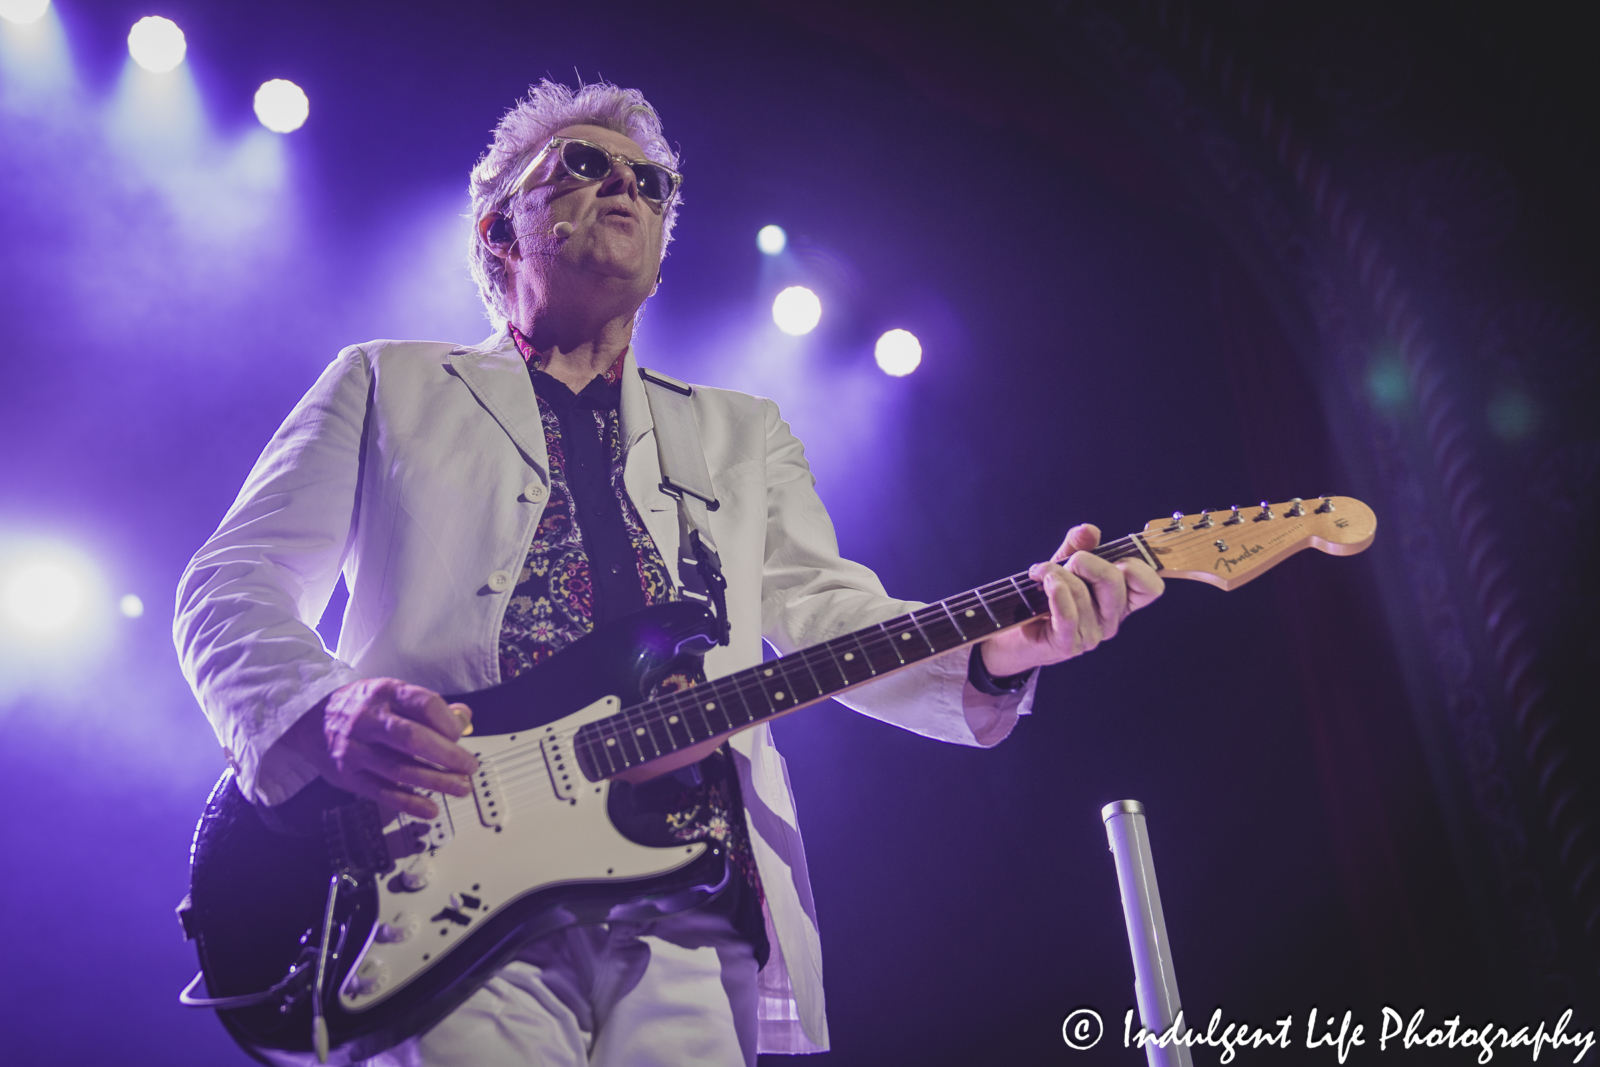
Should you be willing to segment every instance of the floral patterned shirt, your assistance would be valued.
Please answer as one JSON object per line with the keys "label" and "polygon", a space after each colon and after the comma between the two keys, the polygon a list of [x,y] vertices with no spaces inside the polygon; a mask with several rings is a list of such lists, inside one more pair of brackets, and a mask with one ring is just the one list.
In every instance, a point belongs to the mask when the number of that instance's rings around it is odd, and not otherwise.
{"label": "floral patterned shirt", "polygon": [[[626,491],[623,476],[625,459],[620,422],[620,395],[624,356],[577,393],[540,369],[540,357],[514,325],[510,332],[533,377],[547,447],[550,478],[548,499],[507,608],[497,645],[502,681],[509,680],[591,632],[596,625],[646,606],[679,598],[665,562]],[[634,788],[629,834],[661,844],[710,840],[722,845],[742,886],[707,906],[728,908],[738,928],[752,940],[762,961],[767,951],[758,880],[731,754],[725,747],[700,763]]]}

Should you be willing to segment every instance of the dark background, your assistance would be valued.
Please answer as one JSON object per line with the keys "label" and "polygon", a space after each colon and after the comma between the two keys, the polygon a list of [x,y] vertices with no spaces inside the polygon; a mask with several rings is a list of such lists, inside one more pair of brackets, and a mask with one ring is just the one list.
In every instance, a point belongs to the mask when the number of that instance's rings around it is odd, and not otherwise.
{"label": "dark background", "polygon": [[[608,79],[646,91],[682,152],[687,204],[638,343],[642,361],[679,376],[774,396],[805,441],[844,546],[902,596],[933,599],[1024,568],[1082,520],[1118,536],[1172,511],[1345,492],[1379,511],[1378,544],[1357,559],[1307,554],[1233,594],[1183,582],[1094,656],[1045,673],[1034,715],[993,752],[938,745],[828,705],[778,723],[803,819],[823,933],[835,1063],[1140,1062],[1118,1045],[1133,978],[1100,805],[1126,797],[1144,801],[1188,1014],[1255,1022],[1349,1010],[1375,1032],[1383,1005],[1465,1023],[1595,1022],[1600,855],[1594,831],[1596,411],[1593,24],[1584,5],[1011,3],[957,10],[811,2],[686,5],[63,3],[55,14],[72,56],[69,76],[43,90],[24,76],[9,23],[0,84],[0,551],[40,537],[78,544],[102,569],[107,604],[132,591],[148,606],[44,650],[12,641],[0,655],[0,793],[7,807],[0,1046],[6,1062],[240,1063],[214,1018],[175,1004],[196,963],[170,912],[185,889],[188,834],[222,758],[175,665],[166,620],[176,575],[224,511],[269,433],[340,346],[378,336],[477,341],[487,330],[462,264],[465,177],[500,113],[537,77]],[[198,124],[180,137],[125,70],[127,26],[157,12],[186,29]],[[293,78],[311,97],[310,123],[281,140],[255,127],[250,96],[266,77]],[[794,280],[822,294],[823,326],[796,342],[767,323],[771,295]],[[871,366],[872,340],[895,325],[923,339],[923,368],[891,380]],[[1064,1048],[1061,1019],[1088,1004],[1107,1018],[1108,1038],[1089,1054]],[[790,252],[764,261],[753,237],[769,221],[788,229]],[[1247,1052],[1262,1062],[1332,1062],[1333,1052]]]}

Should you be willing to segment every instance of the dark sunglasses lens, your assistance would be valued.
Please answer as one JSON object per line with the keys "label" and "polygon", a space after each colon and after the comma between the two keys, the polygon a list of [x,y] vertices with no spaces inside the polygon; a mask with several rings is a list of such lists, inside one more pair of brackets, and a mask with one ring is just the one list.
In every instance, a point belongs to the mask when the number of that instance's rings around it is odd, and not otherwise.
{"label": "dark sunglasses lens", "polygon": [[596,147],[568,141],[563,147],[563,161],[568,171],[579,178],[595,181],[602,180],[610,173],[611,161],[607,154]]}
{"label": "dark sunglasses lens", "polygon": [[637,179],[640,193],[648,199],[658,202],[665,201],[672,193],[674,184],[672,176],[664,169],[656,165],[635,163],[632,166]]}

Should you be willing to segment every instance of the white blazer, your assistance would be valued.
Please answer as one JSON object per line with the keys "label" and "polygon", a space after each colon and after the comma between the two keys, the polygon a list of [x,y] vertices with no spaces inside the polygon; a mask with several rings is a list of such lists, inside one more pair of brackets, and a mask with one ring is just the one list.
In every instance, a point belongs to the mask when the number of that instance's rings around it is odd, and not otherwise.
{"label": "white blazer", "polygon": [[[548,497],[549,467],[540,413],[525,363],[505,333],[473,349],[428,342],[375,341],[341,351],[269,442],[218,529],[189,563],[178,588],[174,633],[181,664],[247,796],[270,805],[284,801],[316,775],[310,765],[276,742],[299,717],[337,688],[363,677],[392,676],[439,691],[468,692],[500,683],[497,650],[503,615]],[[709,516],[725,573],[732,642],[707,655],[707,673],[715,678],[761,662],[763,638],[785,654],[919,607],[887,596],[871,570],[839,557],[833,526],[817,494],[802,448],[770,399],[699,386],[693,406],[720,508]],[[765,723],[733,737],[755,857],[763,883],[773,954],[761,977],[761,1052],[821,1051],[828,1047],[817,922],[786,768]],[[969,652],[959,649],[853,691],[843,701],[857,710],[941,741],[989,747],[1004,739],[1032,702],[1032,688],[1008,697],[987,697],[966,682]],[[650,408],[631,353],[622,379],[621,416],[627,490],[665,560],[678,558],[678,504],[663,491]],[[330,654],[314,630],[342,570],[350,592],[337,651]]]}

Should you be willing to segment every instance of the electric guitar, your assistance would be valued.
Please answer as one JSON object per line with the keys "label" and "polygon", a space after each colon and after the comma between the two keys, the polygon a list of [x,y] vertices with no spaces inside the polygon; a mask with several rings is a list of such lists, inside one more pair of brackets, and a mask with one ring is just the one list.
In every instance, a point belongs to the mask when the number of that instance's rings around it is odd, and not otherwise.
{"label": "electric guitar", "polygon": [[[189,895],[178,910],[186,933],[197,942],[201,971],[180,997],[188,1005],[215,1008],[232,1037],[251,1055],[270,1063],[348,1062],[370,1057],[430,1027],[474,992],[528,940],[575,923],[656,917],[693,907],[720,890],[729,866],[713,841],[662,847],[632,840],[619,830],[634,785],[702,758],[735,733],[1049,613],[1040,585],[1019,574],[679,693],[658,691],[661,679],[694,666],[712,645],[719,621],[695,599],[661,604],[608,624],[509,682],[475,693],[446,697],[472,706],[475,733],[464,741],[480,760],[469,798],[429,794],[441,811],[432,821],[386,811],[318,780],[281,806],[259,809],[243,797],[230,770],[214,787],[195,832]],[[1163,575],[1235,589],[1305,547],[1348,556],[1372,544],[1377,518],[1357,499],[1334,497],[1164,518],[1094,551],[1104,560],[1143,559]]]}

